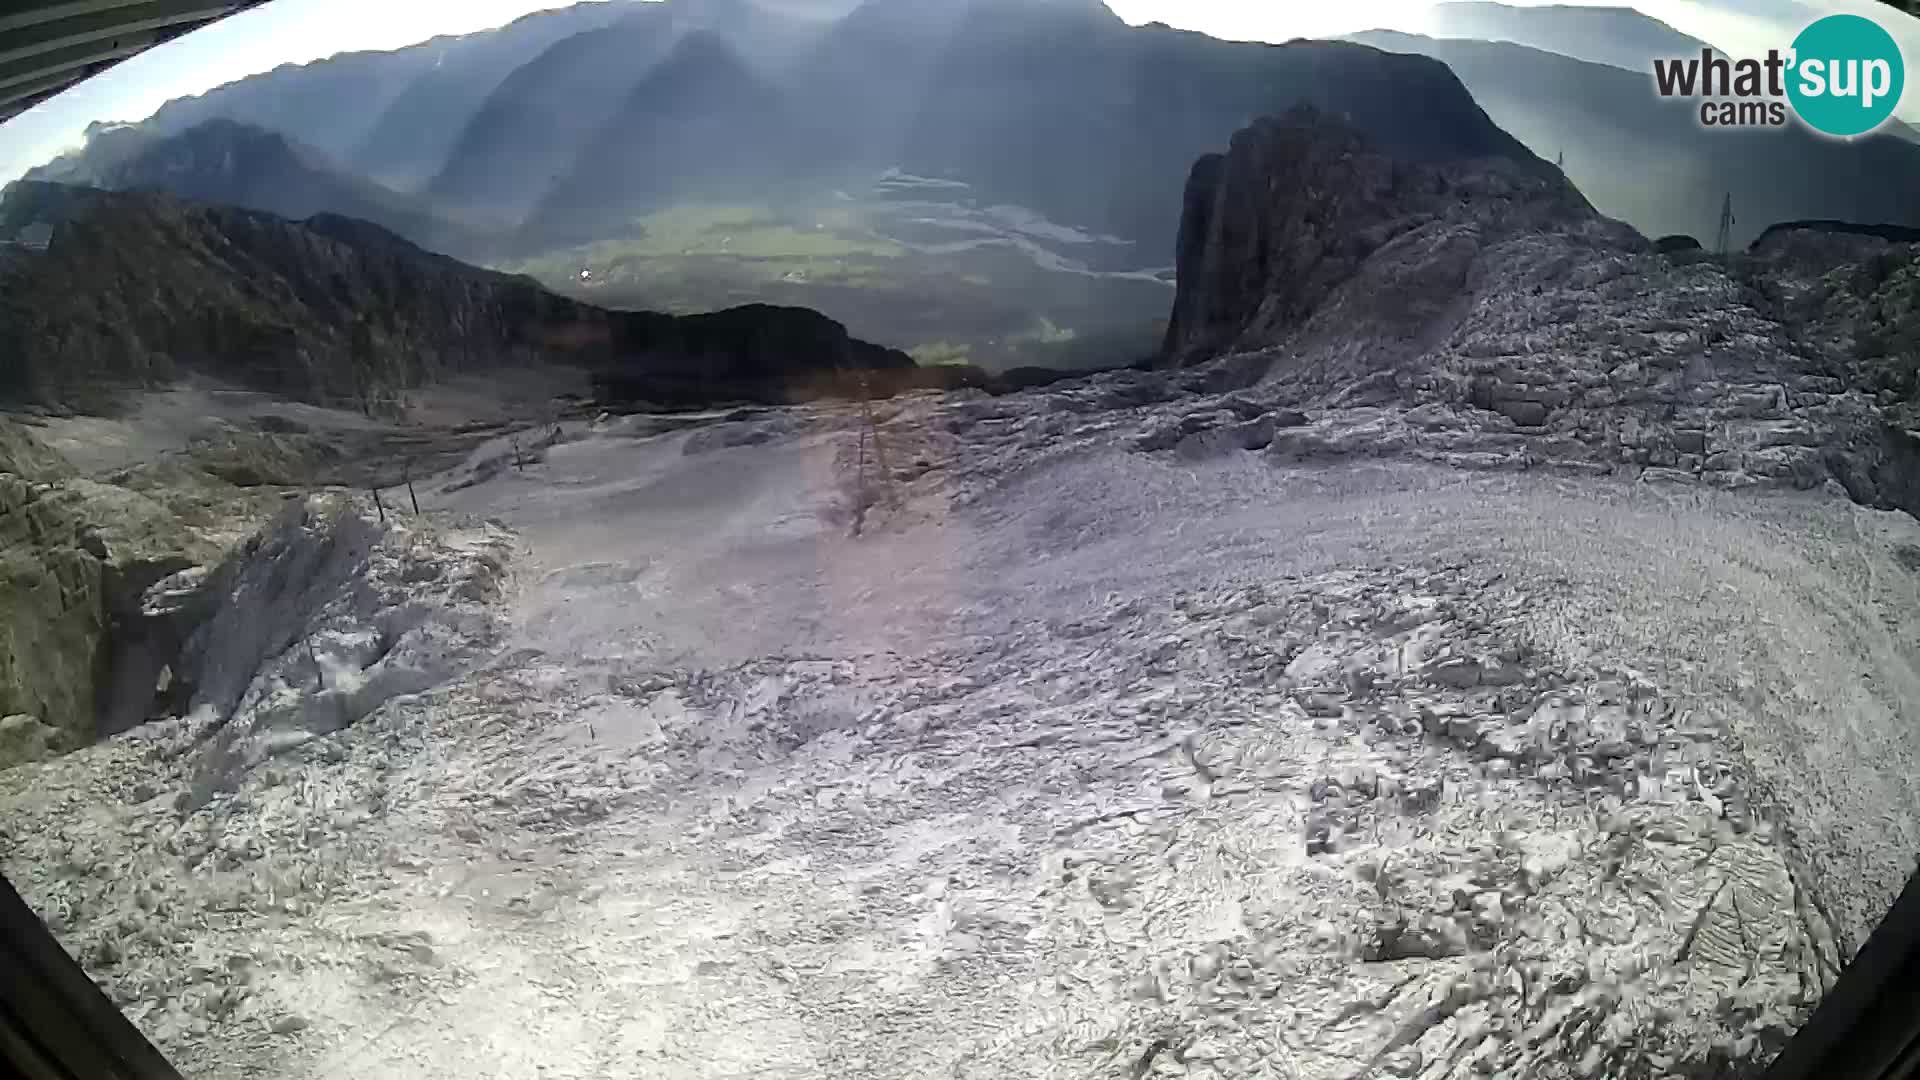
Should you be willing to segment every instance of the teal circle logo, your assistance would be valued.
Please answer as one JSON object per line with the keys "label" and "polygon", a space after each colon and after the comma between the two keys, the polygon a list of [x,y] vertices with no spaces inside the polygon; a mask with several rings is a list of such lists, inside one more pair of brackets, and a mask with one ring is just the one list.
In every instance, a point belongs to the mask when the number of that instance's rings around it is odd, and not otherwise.
{"label": "teal circle logo", "polygon": [[1897,42],[1884,28],[1868,18],[1848,13],[1823,17],[1805,28],[1793,43],[1792,69],[1788,81],[1788,96],[1797,114],[1809,127],[1828,135],[1847,138],[1875,130],[1891,116],[1904,92],[1904,60]]}

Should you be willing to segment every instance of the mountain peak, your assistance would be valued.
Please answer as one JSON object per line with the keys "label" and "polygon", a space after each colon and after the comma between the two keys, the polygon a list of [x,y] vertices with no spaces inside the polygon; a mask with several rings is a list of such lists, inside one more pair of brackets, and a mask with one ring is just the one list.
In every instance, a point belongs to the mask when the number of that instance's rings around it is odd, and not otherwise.
{"label": "mountain peak", "polygon": [[893,18],[918,16],[933,19],[985,14],[1018,19],[1036,17],[1081,17],[1104,23],[1125,24],[1104,0],[865,0],[849,17],[880,14]]}
{"label": "mountain peak", "polygon": [[705,99],[717,96],[732,100],[774,93],[721,33],[706,28],[686,33],[659,63],[646,73],[628,97],[629,108],[653,111],[691,107],[694,98]]}
{"label": "mountain peak", "polygon": [[[27,178],[116,189],[145,186],[163,187],[189,197],[204,197],[201,193],[176,190],[183,177],[203,176],[213,171],[246,172],[270,166],[277,168],[297,163],[302,167],[319,167],[321,156],[279,133],[218,115],[164,137],[142,127],[98,125],[90,128],[82,148],[28,172]],[[174,183],[164,181],[161,174],[174,176]]]}
{"label": "mountain peak", "polygon": [[1654,57],[1696,55],[1708,45],[1647,14],[1624,6],[1545,5],[1520,7],[1488,0],[1451,0],[1433,5],[1429,21],[1432,32],[1441,37],[1510,42],[1582,60],[1647,73]]}
{"label": "mountain peak", "polygon": [[[1345,327],[1353,341],[1411,341],[1430,337],[1429,319],[1453,310],[1447,290],[1456,287],[1468,262],[1503,237],[1531,231],[1579,230],[1602,220],[1565,179],[1505,158],[1476,158],[1463,142],[1455,158],[1420,161],[1392,157],[1345,120],[1303,104],[1277,117],[1262,117],[1234,136],[1226,153],[1204,155],[1195,165],[1187,187],[1177,249],[1178,291],[1163,353],[1167,363],[1180,364],[1209,359],[1228,348],[1255,349],[1285,343],[1366,267],[1393,285],[1380,294],[1408,300],[1403,306],[1379,305],[1370,323]],[[1603,232],[1622,248],[1635,243],[1631,230],[1619,225]],[[1425,241],[1396,249],[1392,241],[1418,227]]]}
{"label": "mountain peak", "polygon": [[701,64],[744,67],[744,63],[721,32],[709,28],[698,28],[690,31],[684,35],[655,70],[668,70],[678,66]]}
{"label": "mountain peak", "polygon": [[283,133],[223,116],[215,116],[184,129],[171,140],[163,140],[162,144],[170,142],[236,145],[257,148],[261,151],[299,153],[302,148],[292,139]]}
{"label": "mountain peak", "polygon": [[797,148],[804,145],[796,127],[785,120],[780,96],[718,32],[703,30],[684,35],[664,58],[639,80],[545,195],[525,227],[527,235],[552,240],[597,234],[605,220],[617,220],[670,201],[678,194],[700,192],[702,198],[715,198],[724,190],[747,200],[765,193],[770,178],[792,172]]}
{"label": "mountain peak", "polygon": [[120,128],[97,132],[80,151],[28,173],[28,178],[120,191],[153,190],[194,202],[232,205],[298,220],[329,210],[376,222],[432,247],[462,246],[468,239],[464,233],[411,198],[341,170],[322,153],[282,133],[218,115],[163,137],[143,128]]}

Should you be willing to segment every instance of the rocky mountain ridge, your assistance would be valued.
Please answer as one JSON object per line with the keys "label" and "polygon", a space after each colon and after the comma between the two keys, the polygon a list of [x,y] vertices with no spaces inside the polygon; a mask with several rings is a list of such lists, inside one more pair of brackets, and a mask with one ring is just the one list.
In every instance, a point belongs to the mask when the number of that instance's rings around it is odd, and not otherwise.
{"label": "rocky mountain ridge", "polygon": [[[971,185],[971,197],[1032,208],[1064,223],[1133,242],[1133,267],[1159,268],[1175,237],[1182,167],[1253,119],[1304,100],[1345,115],[1387,152],[1413,159],[1435,146],[1468,147],[1468,156],[1526,156],[1509,132],[1547,160],[1564,153],[1590,199],[1650,235],[1708,231],[1728,190],[1743,223],[1821,217],[1920,223],[1910,184],[1884,178],[1920,175],[1920,149],[1890,133],[1846,145],[1780,130],[1727,134],[1703,144],[1690,112],[1644,92],[1647,56],[1693,42],[1663,24],[1623,9],[1438,4],[1433,25],[1445,40],[1381,32],[1354,37],[1392,53],[1422,53],[1452,66],[1459,79],[1434,66],[1318,41],[1269,46],[1122,22],[1104,5],[965,0],[869,0],[831,22],[758,7],[753,0],[616,1],[525,19],[504,29],[385,54],[361,54],[258,76],[167,108],[146,126],[169,136],[216,115],[268,127],[319,147],[347,169],[419,193],[437,215],[469,219],[515,250],[545,249],[578,234],[581,219],[607,229],[628,222],[632,211],[699,201],[713,184],[778,203],[859,188],[885,168]],[[708,98],[684,77],[657,71],[686,37],[712,36],[781,98],[779,131],[743,121],[739,139],[690,137],[686,123],[663,122],[661,107],[681,97]],[[341,113],[380,118],[378,131],[339,131]],[[432,133],[409,143],[393,129],[410,118]],[[1102,180],[1091,189],[1082,180],[1090,161]]]}
{"label": "rocky mountain ridge", "polygon": [[[764,204],[830,198],[835,189],[862,190],[887,169],[971,186],[970,199],[1028,207],[1062,223],[1130,241],[1136,268],[1164,267],[1185,164],[1252,118],[1305,99],[1347,114],[1382,145],[1410,159],[1436,153],[1531,155],[1486,119],[1445,69],[1423,58],[1388,55],[1342,43],[1300,42],[1279,46],[1223,41],[1158,25],[1130,28],[1101,3],[1016,3],[1006,0],[869,0],[833,23],[746,16],[750,0],[618,4],[614,16],[552,42],[497,79],[461,121],[441,108],[459,132],[419,193],[436,213],[508,236],[517,248],[549,246],[542,219],[587,216],[604,229],[625,223],[633,211],[708,199],[712,191],[749,190]],[[301,110],[321,108],[322,94],[279,93],[280,82],[331,86],[326,109],[378,115],[428,75],[409,52],[392,54],[399,71],[363,78],[363,101],[346,81],[323,79],[324,63],[259,77],[170,109],[150,126],[171,137],[186,129],[183,119],[227,115],[311,141],[349,168],[385,176],[390,162],[361,162],[328,120],[314,119],[308,140]],[[725,42],[724,61],[747,68],[767,89],[733,102],[676,51],[687,40]],[[701,128],[704,107],[743,126],[735,139]],[[745,120],[772,94],[780,98],[777,130]],[[1103,179],[1092,198],[1081,179],[1091,163]],[[696,115],[663,118],[663,106],[689,102]],[[357,53],[341,63],[356,68],[379,61]],[[544,203],[529,233],[511,232]],[[477,76],[459,86],[478,93],[487,80]],[[1178,96],[1160,92],[1170,82],[1186,87]]]}
{"label": "rocky mountain ridge", "polygon": [[1495,42],[1510,42],[1588,62],[1604,64],[1641,74],[1650,71],[1649,60],[1653,57],[1697,55],[1707,44],[1631,7],[1562,5],[1519,6],[1482,0],[1448,0],[1433,5],[1426,22],[1437,37]]}
{"label": "rocky mountain ridge", "polygon": [[436,39],[417,46],[432,55],[432,62],[387,103],[372,126],[351,145],[342,146],[336,156],[354,170],[398,190],[418,192],[447,159],[458,136],[490,93],[515,69],[564,38],[601,27],[621,14],[622,3],[601,2],[578,4],[532,13],[493,31]]}
{"label": "rocky mountain ridge", "polygon": [[624,13],[635,0],[577,3],[531,13],[495,29],[457,36],[440,36],[397,50],[348,53],[299,65],[290,64],[228,83],[201,94],[169,101],[145,124],[161,135],[177,134],[216,117],[288,134],[353,171],[402,190],[414,190],[424,170],[438,169],[452,140],[488,92],[509,72],[561,39],[602,26]]}
{"label": "rocky mountain ridge", "polygon": [[[607,234],[609,225],[669,204],[691,192],[709,204],[754,204],[771,177],[798,169],[817,174],[827,165],[811,148],[809,118],[792,116],[779,90],[760,76],[719,32],[702,29],[686,34],[618,103],[602,128],[585,140],[568,170],[541,193],[524,230],[550,243],[589,241]],[[781,184],[794,183],[799,177],[788,175]]]}
{"label": "rocky mountain ridge", "polygon": [[[1603,231],[1605,242],[1631,247],[1639,238],[1626,226],[1605,222],[1564,178],[1542,175],[1500,158],[1436,166],[1407,162],[1375,148],[1358,130],[1307,105],[1279,117],[1262,119],[1236,135],[1227,154],[1204,155],[1193,167],[1185,195],[1177,264],[1178,289],[1163,355],[1175,365],[1270,346],[1299,330],[1359,274],[1389,264],[1372,258],[1385,250],[1412,245],[1433,256],[1417,268],[1428,280],[1370,280],[1352,293],[1379,297],[1375,308],[1338,313],[1354,332],[1342,335],[1341,348],[1352,352],[1370,346],[1369,335],[1383,329],[1416,347],[1433,332],[1427,323],[1446,311],[1482,248],[1516,236]],[[1365,369],[1327,373],[1329,380],[1373,374]]]}
{"label": "rocky mountain ridge", "polygon": [[559,362],[619,372],[631,382],[655,375],[672,382],[675,396],[782,396],[789,380],[813,383],[839,369],[914,369],[904,354],[851,339],[840,325],[808,309],[751,306],[689,322],[656,313],[608,311],[549,293],[531,280],[487,271],[426,251],[370,223],[327,214],[296,222],[252,211],[182,202],[166,197],[23,182],[10,188],[0,208],[0,222],[42,221],[55,225],[49,249],[0,266],[0,299],[7,352],[19,360],[0,375],[0,394],[17,401],[72,402],[91,392],[162,383],[191,370],[300,400],[352,403],[369,412],[405,389],[460,371]]}
{"label": "rocky mountain ridge", "polygon": [[[1910,423],[1914,389],[1913,245],[1844,233],[1845,253],[1821,230],[1793,229],[1724,267],[1699,258],[1657,256],[1639,234],[1596,213],[1572,189],[1518,177],[1502,163],[1440,168],[1392,162],[1345,126],[1309,109],[1243,131],[1225,157],[1202,159],[1190,182],[1175,315],[1162,362],[1179,365],[1218,360],[1217,372],[1273,399],[1330,406],[1323,424],[1296,426],[1261,443],[1272,454],[1302,459],[1411,454],[1473,467],[1644,471],[1649,478],[1720,485],[1832,486],[1864,504],[1920,513],[1920,439]],[[1791,258],[1803,234],[1819,256]],[[1170,448],[1192,431],[1159,435]]]}
{"label": "rocky mountain ridge", "polygon": [[422,201],[347,172],[320,152],[276,131],[217,116],[164,137],[143,126],[125,126],[95,133],[84,153],[61,158],[27,174],[27,180],[93,187],[113,191],[157,191],[185,200],[235,206],[297,220],[328,213],[376,223],[430,250],[456,253],[472,246],[475,238],[466,229],[434,212]]}
{"label": "rocky mountain ridge", "polygon": [[513,70],[481,100],[422,190],[430,200],[464,215],[510,227],[520,222],[610,117],[647,70],[667,56],[680,32],[665,4],[628,5],[616,22],[561,39]]}

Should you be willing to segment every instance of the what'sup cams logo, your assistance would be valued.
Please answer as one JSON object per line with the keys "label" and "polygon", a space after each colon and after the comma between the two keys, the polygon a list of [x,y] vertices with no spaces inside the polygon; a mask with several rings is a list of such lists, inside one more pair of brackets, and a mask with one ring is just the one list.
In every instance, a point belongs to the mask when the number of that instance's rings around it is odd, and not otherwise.
{"label": "what'sup cams logo", "polygon": [[1824,17],[1810,24],[1795,39],[1789,51],[1769,50],[1765,57],[1733,60],[1704,49],[1700,56],[1654,60],[1654,84],[1660,97],[1699,99],[1699,120],[1704,127],[1783,127],[1789,122],[1789,111],[1815,132],[1836,137],[1853,137],[1875,131],[1891,117],[1905,90],[1905,63],[1897,41],[1883,27],[1863,16],[1844,14]]}

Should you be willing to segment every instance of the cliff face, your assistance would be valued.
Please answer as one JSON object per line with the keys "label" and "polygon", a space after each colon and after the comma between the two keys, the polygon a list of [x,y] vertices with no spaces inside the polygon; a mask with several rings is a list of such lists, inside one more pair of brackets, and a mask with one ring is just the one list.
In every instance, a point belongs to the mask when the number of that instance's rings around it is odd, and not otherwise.
{"label": "cliff face", "polygon": [[25,182],[10,189],[0,209],[0,229],[39,220],[55,226],[47,252],[16,257],[0,268],[0,350],[19,360],[0,373],[0,398],[83,405],[116,388],[159,383],[190,369],[302,400],[355,404],[372,409],[401,390],[450,374],[509,364],[575,362],[635,376],[659,371],[683,380],[698,394],[701,378],[781,380],[837,367],[911,367],[905,355],[853,341],[839,324],[802,309],[759,307],[728,313],[727,322],[742,328],[721,345],[688,353],[680,318],[652,313],[607,311],[548,293],[529,279],[494,273],[425,251],[373,224],[325,214],[298,223],[255,212],[190,204],[148,193],[112,193]]}
{"label": "cliff face", "polygon": [[[227,530],[242,526],[277,494],[224,494],[211,484],[163,493],[144,491],[138,478],[121,483],[82,477],[23,427],[0,418],[0,718],[0,768],[84,745],[99,734],[145,719],[144,708],[154,695],[159,664],[139,671],[144,687],[128,682],[136,668],[123,648],[148,621],[141,609],[143,594],[164,577],[216,558]],[[190,513],[199,524],[178,512],[196,504],[207,513]]]}
{"label": "cliff face", "polygon": [[1920,508],[1920,230],[1826,222],[1794,222],[1771,226],[1743,260],[1748,278],[1772,315],[1807,355],[1857,393],[1873,401],[1885,424],[1884,443],[1902,468],[1888,471],[1881,484],[1895,505]]}
{"label": "cliff face", "polygon": [[1484,249],[1505,237],[1544,230],[1592,231],[1623,247],[1633,243],[1631,231],[1603,221],[1563,179],[1500,157],[1449,164],[1413,163],[1389,157],[1349,125],[1304,105],[1279,118],[1264,118],[1234,137],[1228,153],[1202,156],[1189,177],[1177,250],[1178,290],[1162,357],[1175,367],[1214,356],[1278,344],[1305,325],[1341,289],[1365,275],[1370,289],[1346,297],[1371,335],[1417,342],[1430,332],[1463,292],[1472,263]]}

